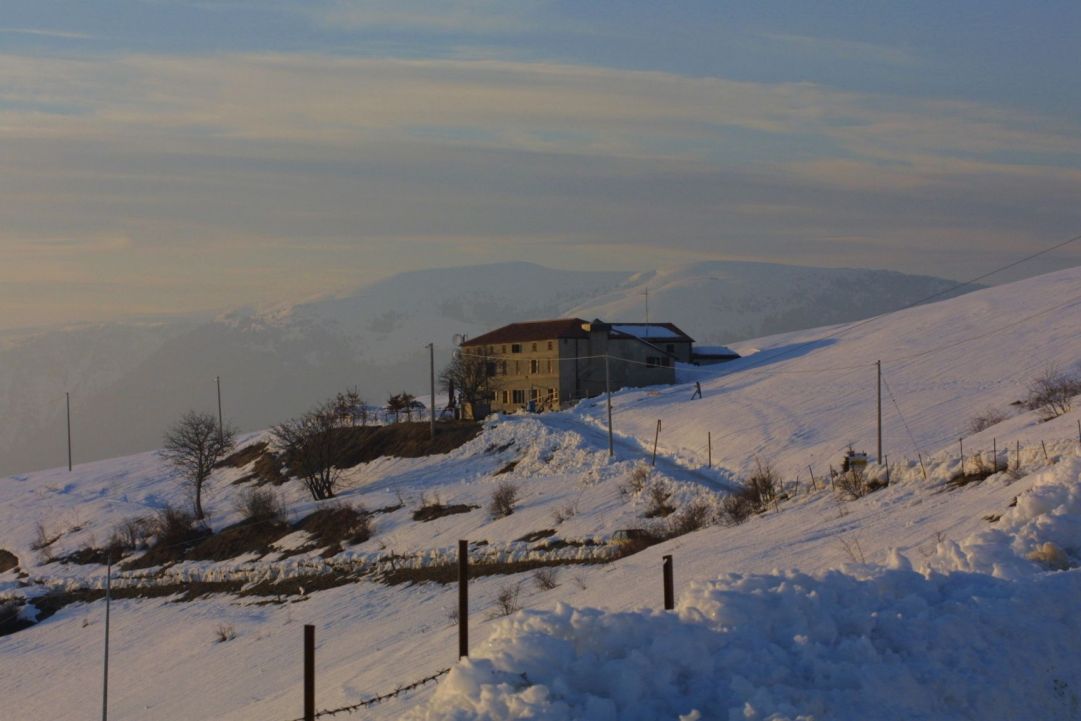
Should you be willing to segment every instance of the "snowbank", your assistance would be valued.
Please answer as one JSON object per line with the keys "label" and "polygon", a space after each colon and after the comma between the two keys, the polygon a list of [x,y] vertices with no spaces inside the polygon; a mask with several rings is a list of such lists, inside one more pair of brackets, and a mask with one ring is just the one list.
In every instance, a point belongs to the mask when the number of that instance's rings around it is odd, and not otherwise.
{"label": "snowbank", "polygon": [[689,585],[675,614],[653,611],[613,612],[559,605],[552,612],[526,611],[498,625],[480,655],[455,667],[426,705],[408,718],[427,721],[486,719],[621,721],[724,719],[802,720],[821,719],[1077,719],[1081,713],[1081,655],[1075,650],[1081,619],[1072,609],[1081,590],[1081,569],[1064,570],[1076,565],[1081,547],[1081,459],[1070,458],[1045,471],[991,530],[975,533],[959,543],[943,540],[918,573],[907,559],[894,551],[886,565],[856,565],[819,574],[789,573],[737,575]]}
{"label": "snowbank", "polygon": [[676,614],[641,612],[610,613],[561,605],[551,612],[524,612],[498,626],[480,657],[459,663],[426,705],[407,718],[428,720],[505,719],[620,721],[723,719],[1020,719],[1075,719],[1081,707],[1081,657],[1073,650],[1081,619],[1071,608],[1081,589],[1081,571],[1048,574],[1029,584],[1006,581],[979,574],[921,575],[899,563],[897,568],[878,569],[864,576],[833,572],[817,577],[797,573],[732,577],[691,586]]}

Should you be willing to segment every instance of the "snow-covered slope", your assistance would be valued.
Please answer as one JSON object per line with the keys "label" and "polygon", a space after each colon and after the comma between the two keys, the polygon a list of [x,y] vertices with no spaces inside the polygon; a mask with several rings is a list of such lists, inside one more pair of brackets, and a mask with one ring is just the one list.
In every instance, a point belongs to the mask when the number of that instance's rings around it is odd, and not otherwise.
{"label": "snow-covered slope", "polygon": [[476,335],[508,322],[576,314],[635,321],[645,317],[643,290],[650,288],[651,317],[676,321],[701,341],[719,342],[857,318],[902,305],[949,287],[948,281],[883,271],[860,271],[739,263],[710,263],[645,274],[562,271],[520,262],[404,273],[343,295],[265,311],[236,310],[216,318],[186,317],[0,334],[0,473],[58,464],[66,460],[64,392],[72,392],[74,457],[82,462],[155,447],[169,423],[190,408],[215,410],[214,377],[221,376],[226,414],[244,429],[263,428],[305,409],[316,399],[356,385],[372,402],[383,403],[392,392],[426,386],[428,357],[425,346],[434,341],[440,366],[449,358],[455,334]]}
{"label": "snow-covered slope", "polygon": [[[608,564],[558,566],[555,588],[541,587],[529,572],[477,577],[471,584],[472,661],[456,663],[455,587],[430,583],[388,586],[372,574],[344,586],[276,597],[219,592],[184,603],[174,597],[121,600],[113,606],[111,717],[293,720],[301,713],[300,626],[317,625],[318,708],[344,707],[453,667],[447,676],[362,711],[368,718],[495,719],[1074,719],[1081,704],[1081,656],[1072,643],[1081,627],[1072,609],[1081,582],[1081,459],[1077,409],[1050,422],[1009,405],[1048,363],[1074,369],[1081,360],[1081,269],[986,290],[864,323],[761,339],[743,346],[747,359],[707,369],[685,369],[686,385],[614,393],[615,458],[609,459],[602,403],[584,403],[572,412],[490,419],[479,437],[445,456],[376,460],[347,470],[341,500],[389,510],[375,517],[376,535],[325,560],[320,552],[180,563],[142,580],[122,573],[118,585],[236,578],[248,584],[356,569],[415,568],[452,561],[457,538],[471,539],[473,559],[595,558],[625,530],[668,522],[644,517],[658,486],[680,513],[696,501],[717,509],[724,493],[760,460],[772,463],[784,478],[787,498],[741,525],[704,527]],[[0,574],[0,594],[35,597],[50,588],[101,588],[103,567],[49,563],[31,547],[42,522],[58,554],[101,543],[120,520],[185,498],[174,474],[150,453],[0,480],[0,547],[17,554],[27,575]],[[21,719],[76,719],[99,702],[103,603],[69,604],[40,624],[0,639],[0,692],[7,712]],[[890,486],[855,501],[828,488],[827,471],[849,442],[873,453],[877,358],[909,430],[885,393]],[[956,489],[946,483],[961,468],[955,440],[964,434],[968,467],[995,444],[1012,469]],[[217,530],[235,521],[236,481],[248,468],[218,470],[207,505]],[[493,489],[505,480],[522,490],[516,513],[494,521],[483,509]],[[675,557],[678,612],[659,613],[661,556]],[[429,522],[412,521],[412,511],[437,497],[441,503],[482,507]],[[1014,414],[978,435],[964,432],[971,416],[990,406]],[[282,488],[295,520],[318,508],[295,482]],[[498,597],[515,588],[526,613],[498,619]],[[657,419],[662,421],[656,468],[648,469]],[[713,468],[707,467],[705,432],[713,434]],[[232,626],[236,639],[216,642],[219,626]],[[691,401],[692,378],[701,381],[705,397]],[[547,529],[555,534],[533,541],[517,540]]]}

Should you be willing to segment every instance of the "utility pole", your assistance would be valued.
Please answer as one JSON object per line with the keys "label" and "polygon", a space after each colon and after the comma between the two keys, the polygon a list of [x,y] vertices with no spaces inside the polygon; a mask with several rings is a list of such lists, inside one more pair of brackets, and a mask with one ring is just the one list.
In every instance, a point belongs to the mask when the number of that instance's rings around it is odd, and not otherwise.
{"label": "utility pole", "polygon": [[72,470],[72,456],[71,433],[70,408],[70,392],[65,392],[66,400],[67,435],[68,467],[70,473]]}
{"label": "utility pole", "polygon": [[221,390],[220,376],[216,376],[217,395],[219,422],[219,437],[220,445],[224,448],[224,435],[222,411]]}
{"label": "utility pole", "polygon": [[605,359],[605,376],[606,386],[607,408],[608,432],[609,456],[614,457],[614,448],[612,424],[612,409],[610,383],[609,362],[609,357],[606,352]]}
{"label": "utility pole", "polygon": [[877,451],[876,460],[881,467],[883,461],[882,438],[882,387],[881,360],[876,360],[877,378]]}
{"label": "utility pole", "polygon": [[430,439],[434,441],[435,435],[435,415],[436,411],[435,392],[434,354],[434,342],[427,344],[430,354],[430,399],[431,403],[430,410]]}
{"label": "utility pole", "polygon": [[103,678],[102,721],[107,721],[108,715],[108,689],[109,655],[110,617],[111,597],[111,574],[112,556],[111,553],[108,557],[106,584],[105,644],[104,651]]}

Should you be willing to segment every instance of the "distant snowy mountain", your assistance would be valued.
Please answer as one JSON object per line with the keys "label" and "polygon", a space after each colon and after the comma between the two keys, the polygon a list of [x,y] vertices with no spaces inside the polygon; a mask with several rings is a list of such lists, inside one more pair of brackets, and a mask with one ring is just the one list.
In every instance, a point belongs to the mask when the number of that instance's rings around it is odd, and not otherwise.
{"label": "distant snowy mountain", "polygon": [[214,377],[222,377],[224,414],[243,429],[267,427],[346,387],[357,386],[368,401],[380,403],[397,390],[426,391],[428,374],[426,343],[435,343],[437,366],[447,362],[455,334],[476,335],[506,322],[572,315],[636,321],[645,320],[647,288],[650,318],[673,321],[703,344],[715,344],[861,318],[896,308],[952,287],[946,280],[887,271],[813,268],[742,262],[711,262],[641,273],[564,271],[526,263],[505,263],[404,273],[363,287],[353,293],[266,311],[232,311],[216,318],[190,317],[0,333],[0,474],[66,464],[64,392],[72,392],[73,451],[76,463],[156,447],[166,426],[186,409],[216,409]]}

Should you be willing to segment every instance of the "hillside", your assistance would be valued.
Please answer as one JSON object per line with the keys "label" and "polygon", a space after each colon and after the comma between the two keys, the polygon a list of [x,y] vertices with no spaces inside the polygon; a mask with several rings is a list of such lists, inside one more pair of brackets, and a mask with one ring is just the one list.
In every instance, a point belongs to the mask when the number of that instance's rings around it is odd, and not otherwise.
{"label": "hillside", "polygon": [[72,393],[73,452],[78,463],[154,448],[171,421],[190,408],[216,409],[214,377],[222,377],[225,413],[243,429],[261,429],[306,409],[315,400],[355,385],[372,403],[383,403],[391,392],[427,386],[426,344],[435,343],[437,364],[446,363],[456,334],[476,335],[508,322],[575,314],[627,320],[643,319],[647,287],[654,319],[663,316],[682,325],[701,342],[723,342],[862,317],[895,308],[951,286],[946,280],[888,272],[717,262],[643,274],[557,270],[527,263],[505,263],[404,273],[345,294],[273,309],[228,311],[215,318],[194,316],[0,333],[0,405],[9,411],[0,418],[0,474],[66,462],[64,392]]}
{"label": "hillside", "polygon": [[[275,488],[289,505],[288,524],[269,547],[230,557],[119,572],[113,615],[111,714],[118,718],[294,719],[300,714],[300,625],[317,625],[318,708],[345,707],[451,668],[450,674],[363,711],[369,718],[803,719],[1071,719],[1081,705],[1081,654],[1072,647],[1081,623],[1071,611],[1081,580],[1081,452],[1078,435],[1079,406],[1050,422],[1014,405],[1032,378],[1050,364],[1076,370],[1081,360],[1081,268],[977,292],[865,322],[762,338],[738,346],[746,359],[713,368],[682,368],[686,384],[614,393],[615,458],[608,458],[604,403],[588,402],[569,412],[488,419],[479,436],[442,455],[371,460],[345,470],[338,502],[372,510],[373,537],[336,548],[300,526],[327,505],[311,501],[295,480]],[[21,568],[0,574],[0,594],[18,601],[28,623],[49,598],[66,598],[55,614],[0,640],[0,692],[10,713],[21,719],[76,719],[99,702],[104,567],[48,561],[83,548],[99,548],[122,520],[187,500],[175,476],[153,452],[10,477],[0,481],[0,546],[18,557]],[[856,500],[830,489],[828,472],[849,445],[874,453],[875,365],[880,358],[887,383],[884,440],[889,460],[889,485]],[[439,583],[461,537],[472,541],[471,560],[482,571],[471,585],[472,660],[456,664],[455,586]],[[758,466],[756,459],[775,468],[785,484],[775,503],[738,525],[725,512],[727,496]],[[206,505],[219,537],[241,518],[234,504],[256,459],[217,470]],[[995,446],[1010,467],[961,486],[957,439],[963,435],[968,471]],[[661,556],[675,557],[677,612],[659,613]],[[494,520],[486,509],[495,487],[508,480],[520,490],[515,513]],[[673,537],[641,550],[622,543],[628,528]],[[991,406],[1005,419],[973,435],[967,423]],[[680,525],[695,506],[717,523],[695,530]],[[415,512],[438,505],[460,512],[418,521]],[[541,563],[556,568],[551,589],[534,575]],[[657,420],[661,420],[656,467],[649,466]],[[54,542],[35,551],[39,523]],[[503,619],[508,598],[528,610]],[[647,517],[661,497],[674,512]],[[694,379],[702,383],[703,399],[690,401]],[[706,432],[713,436],[712,467],[707,463]],[[871,468],[871,479],[885,482],[886,469]],[[266,440],[258,432],[242,439],[247,446]],[[236,637],[217,641],[223,627]]]}

